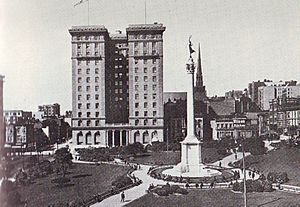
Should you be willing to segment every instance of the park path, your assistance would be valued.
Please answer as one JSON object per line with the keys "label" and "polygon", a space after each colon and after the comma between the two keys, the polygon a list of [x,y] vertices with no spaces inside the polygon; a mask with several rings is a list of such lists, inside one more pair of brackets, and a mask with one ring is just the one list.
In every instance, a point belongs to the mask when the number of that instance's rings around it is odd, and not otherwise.
{"label": "park path", "polygon": [[141,165],[141,169],[134,171],[132,174],[136,177],[143,181],[140,185],[129,189],[124,191],[125,195],[125,202],[121,202],[121,195],[117,194],[106,199],[100,202],[93,205],[91,206],[94,207],[108,207],[106,206],[112,207],[116,207],[123,206],[136,199],[141,197],[146,194],[146,191],[151,183],[155,185],[161,184],[165,184],[166,182],[164,181],[155,179],[149,176],[147,173],[150,167],[151,166]]}
{"label": "park path", "polygon": [[[235,159],[235,155],[234,153],[229,155],[225,157],[221,160],[217,161],[211,164],[214,165],[219,166],[219,165],[221,161],[221,166],[227,168],[232,168],[232,170],[237,171],[239,171],[240,175],[240,179],[243,179],[243,171],[239,168],[233,168],[229,166],[229,163],[233,163],[234,162],[242,159],[243,157],[243,153],[241,152],[237,152],[237,159]],[[252,178],[249,174],[249,170],[246,170],[246,179],[252,179]],[[258,179],[259,178],[259,174],[255,173],[255,175],[254,179]],[[250,155],[252,153],[246,152],[245,153],[245,157]]]}
{"label": "park path", "polygon": [[[164,184],[167,182],[162,180],[158,180],[153,178],[147,174],[148,171],[151,166],[143,165],[141,165],[141,169],[133,172],[134,176],[138,178],[143,181],[139,186],[131,188],[125,191],[124,192],[126,197],[125,198],[125,202],[121,202],[121,195],[119,194],[110,197],[100,202],[93,205],[91,206],[94,207],[105,207],[109,206],[112,207],[116,207],[123,206],[134,200],[139,198],[146,194],[146,190],[147,190],[150,184],[159,185]],[[237,160],[235,160],[235,155],[233,154],[223,158],[223,159],[211,164],[214,165],[219,166],[219,162],[221,161],[223,167],[227,167],[231,168],[232,167],[228,166],[229,162],[233,162],[242,159],[242,153],[238,152],[237,155]],[[240,176],[241,175],[240,179],[243,179],[243,175],[241,170],[237,168],[232,169],[240,172]],[[247,179],[250,179],[249,174],[248,176],[248,171],[246,171],[247,176]],[[257,174],[255,174],[255,179],[256,179],[260,176]],[[246,156],[250,154],[251,153],[245,153]],[[174,183],[170,182],[168,183],[172,184]]]}

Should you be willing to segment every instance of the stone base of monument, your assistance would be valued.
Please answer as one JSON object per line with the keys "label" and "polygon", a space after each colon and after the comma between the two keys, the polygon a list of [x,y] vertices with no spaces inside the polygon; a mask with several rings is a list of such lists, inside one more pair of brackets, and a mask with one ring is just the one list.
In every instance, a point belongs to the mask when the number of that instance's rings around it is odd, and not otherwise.
{"label": "stone base of monument", "polygon": [[213,169],[210,167],[204,164],[194,165],[188,165],[180,163],[179,164],[170,169],[167,169],[162,172],[163,175],[168,175],[178,177],[188,177],[192,178],[203,177],[211,177],[218,176],[222,174],[219,170]]}

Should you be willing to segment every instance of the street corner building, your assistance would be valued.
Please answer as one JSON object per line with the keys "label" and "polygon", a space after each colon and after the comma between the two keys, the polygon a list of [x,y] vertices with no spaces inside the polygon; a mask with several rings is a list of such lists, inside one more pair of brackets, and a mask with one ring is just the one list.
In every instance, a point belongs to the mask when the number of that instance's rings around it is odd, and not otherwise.
{"label": "street corner building", "polygon": [[120,30],[115,34],[110,34],[104,26],[73,26],[69,31],[72,38],[72,130],[73,145],[95,145],[103,147],[110,147],[126,145],[137,142],[147,145],[157,141],[163,141],[163,47],[163,34],[165,27],[161,24],[156,23],[152,24],[133,24],[128,26],[124,35]]}

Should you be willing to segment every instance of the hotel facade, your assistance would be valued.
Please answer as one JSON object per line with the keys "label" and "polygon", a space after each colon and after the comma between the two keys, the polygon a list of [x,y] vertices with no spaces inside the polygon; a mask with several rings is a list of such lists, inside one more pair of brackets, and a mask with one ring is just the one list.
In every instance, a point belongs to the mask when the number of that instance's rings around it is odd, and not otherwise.
{"label": "hotel facade", "polygon": [[126,35],[119,31],[115,34],[110,34],[104,26],[74,26],[69,30],[72,40],[72,131],[73,144],[78,145],[96,145],[104,147],[109,147],[126,145],[137,142],[147,145],[155,141],[163,141],[163,34],[165,27],[161,24],[153,23],[155,24],[139,24],[129,25],[126,30]]}

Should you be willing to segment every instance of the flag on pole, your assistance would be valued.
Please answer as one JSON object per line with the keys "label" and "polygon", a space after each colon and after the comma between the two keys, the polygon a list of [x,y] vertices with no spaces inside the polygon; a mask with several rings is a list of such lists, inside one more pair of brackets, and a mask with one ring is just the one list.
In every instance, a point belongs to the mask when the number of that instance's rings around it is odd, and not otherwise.
{"label": "flag on pole", "polygon": [[[80,1],[74,4],[74,8],[75,7],[83,3],[84,1],[84,0],[81,0]],[[87,1],[89,0],[85,0],[86,1]]]}

